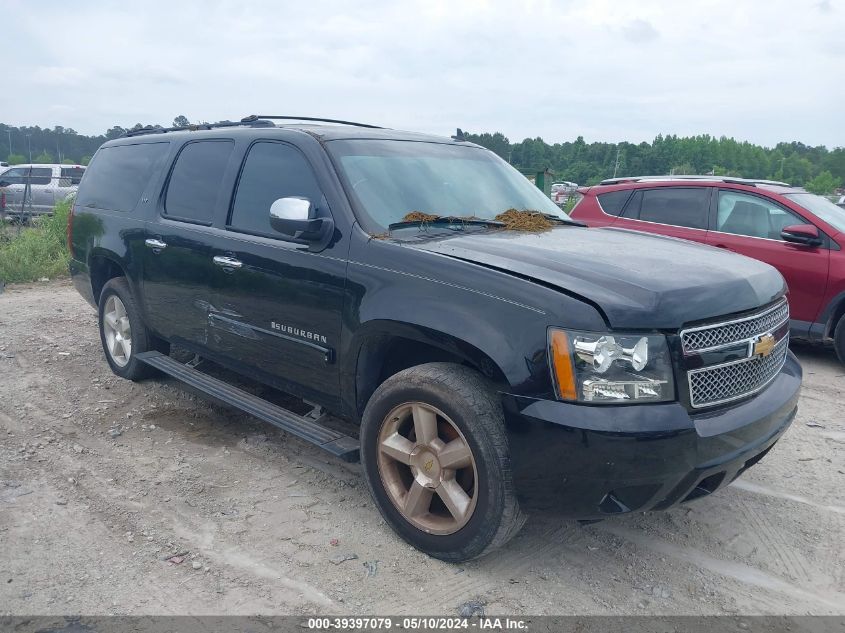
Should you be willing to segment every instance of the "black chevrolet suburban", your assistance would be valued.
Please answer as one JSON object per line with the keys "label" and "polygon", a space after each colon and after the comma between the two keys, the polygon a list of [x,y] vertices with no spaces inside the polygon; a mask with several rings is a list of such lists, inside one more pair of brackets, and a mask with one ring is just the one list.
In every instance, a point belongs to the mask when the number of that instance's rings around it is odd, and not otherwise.
{"label": "black chevrolet suburban", "polygon": [[[685,241],[615,229],[590,229],[572,220],[496,154],[466,141],[333,121],[274,122],[292,117],[256,117],[187,129],[143,129],[102,145],[84,176],[67,228],[75,288],[98,310],[102,344],[113,373],[133,381],[161,372],[218,401],[252,414],[347,461],[360,461],[372,497],[386,520],[404,539],[430,555],[453,562],[479,556],[503,544],[519,530],[530,508],[588,521],[636,511],[663,509],[715,492],[765,456],[788,427],[796,413],[802,370],[788,347],[789,316],[782,276],[767,264]],[[302,406],[283,408],[271,400],[277,389]],[[170,353],[171,345],[192,353],[186,364]],[[344,433],[328,415],[357,424]],[[505,221],[507,213],[541,223]],[[262,398],[240,380],[264,388]]]}

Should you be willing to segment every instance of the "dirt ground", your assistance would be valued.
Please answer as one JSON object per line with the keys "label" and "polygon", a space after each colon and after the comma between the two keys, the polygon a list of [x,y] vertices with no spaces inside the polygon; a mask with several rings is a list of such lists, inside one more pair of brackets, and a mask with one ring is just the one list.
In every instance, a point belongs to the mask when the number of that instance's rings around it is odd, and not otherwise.
{"label": "dirt ground", "polygon": [[207,403],[164,378],[136,385],[113,376],[103,358],[93,311],[65,281],[6,288],[0,296],[0,614],[457,614],[461,604],[477,600],[492,614],[844,614],[845,600],[845,371],[829,349],[794,346],[806,372],[799,416],[773,452],[729,488],[682,508],[584,525],[536,515],[509,545],[485,559],[457,566],[431,559],[409,547],[384,524],[366,492],[359,466],[342,464],[319,451],[251,418]]}

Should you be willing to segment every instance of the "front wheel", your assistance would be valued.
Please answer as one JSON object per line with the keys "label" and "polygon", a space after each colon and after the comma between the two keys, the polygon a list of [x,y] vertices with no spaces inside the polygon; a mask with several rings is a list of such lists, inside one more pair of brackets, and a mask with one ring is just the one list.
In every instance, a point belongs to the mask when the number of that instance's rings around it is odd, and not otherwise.
{"label": "front wheel", "polygon": [[845,364],[845,314],[839,320],[834,331],[834,347],[837,355],[841,363]]}
{"label": "front wheel", "polygon": [[369,489],[382,515],[398,534],[418,549],[443,560],[457,562],[479,557],[502,545],[516,534],[524,521],[515,495],[501,405],[495,393],[480,374],[468,368],[448,363],[430,363],[405,370],[389,378],[374,393],[364,412],[361,431],[362,460]]}

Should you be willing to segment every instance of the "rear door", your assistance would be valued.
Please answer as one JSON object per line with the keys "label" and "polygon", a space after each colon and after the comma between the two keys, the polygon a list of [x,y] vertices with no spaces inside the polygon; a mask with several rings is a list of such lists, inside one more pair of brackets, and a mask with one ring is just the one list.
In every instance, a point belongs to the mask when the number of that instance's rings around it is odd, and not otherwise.
{"label": "rear door", "polygon": [[613,223],[614,227],[626,228],[702,242],[706,241],[713,187],[682,187],[670,186],[635,190],[617,221]]}
{"label": "rear door", "polygon": [[191,141],[181,147],[173,164],[163,192],[157,203],[158,211],[146,227],[143,260],[143,294],[148,322],[154,331],[166,339],[198,352],[205,351],[208,343],[208,321],[212,297],[212,286],[215,269],[212,259],[215,239],[220,239],[219,230],[212,227],[213,218],[228,202],[226,181],[230,158],[235,144],[230,138]]}
{"label": "rear door", "polygon": [[714,210],[714,225],[707,242],[714,246],[730,250],[766,262],[778,269],[786,280],[789,288],[791,319],[807,322],[807,328],[815,319],[826,289],[830,251],[826,245],[808,246],[789,243],[780,238],[782,227],[794,224],[809,224],[807,220],[769,198],[737,190],[719,189],[717,203]]}
{"label": "rear door", "polygon": [[58,179],[59,167],[41,168],[46,171],[49,170],[49,179],[45,175],[40,178],[33,177],[33,182],[31,187],[33,208],[36,213],[48,213],[52,211],[55,204],[55,191],[58,184]]}
{"label": "rear door", "polygon": [[257,140],[248,149],[235,190],[226,228],[230,237],[221,248],[215,249],[217,287],[209,320],[211,330],[209,339],[218,355],[234,362],[245,372],[286,391],[326,406],[337,405],[339,389],[339,372],[335,356],[340,343],[341,320],[346,272],[346,242],[333,243],[317,254],[272,229],[269,220],[270,205],[277,199],[294,196],[308,198],[317,209],[317,215],[329,216],[331,212],[315,171],[303,153],[291,143],[272,140]]}

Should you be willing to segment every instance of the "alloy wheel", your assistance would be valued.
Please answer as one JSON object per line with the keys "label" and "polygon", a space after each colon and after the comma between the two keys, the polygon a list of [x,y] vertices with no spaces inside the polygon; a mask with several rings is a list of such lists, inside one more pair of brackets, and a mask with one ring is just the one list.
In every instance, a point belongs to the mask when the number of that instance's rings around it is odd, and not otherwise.
{"label": "alloy wheel", "polygon": [[103,315],[103,325],[106,342],[106,347],[110,356],[114,363],[121,367],[125,367],[131,359],[132,347],[130,322],[124,304],[117,295],[111,295],[105,303]]}
{"label": "alloy wheel", "polygon": [[430,405],[419,402],[410,402],[395,407],[383,421],[378,440],[378,469],[385,490],[396,508],[407,521],[424,532],[440,535],[451,534],[461,529],[472,518],[478,495],[478,480],[476,464],[470,446],[458,427],[441,411]]}

